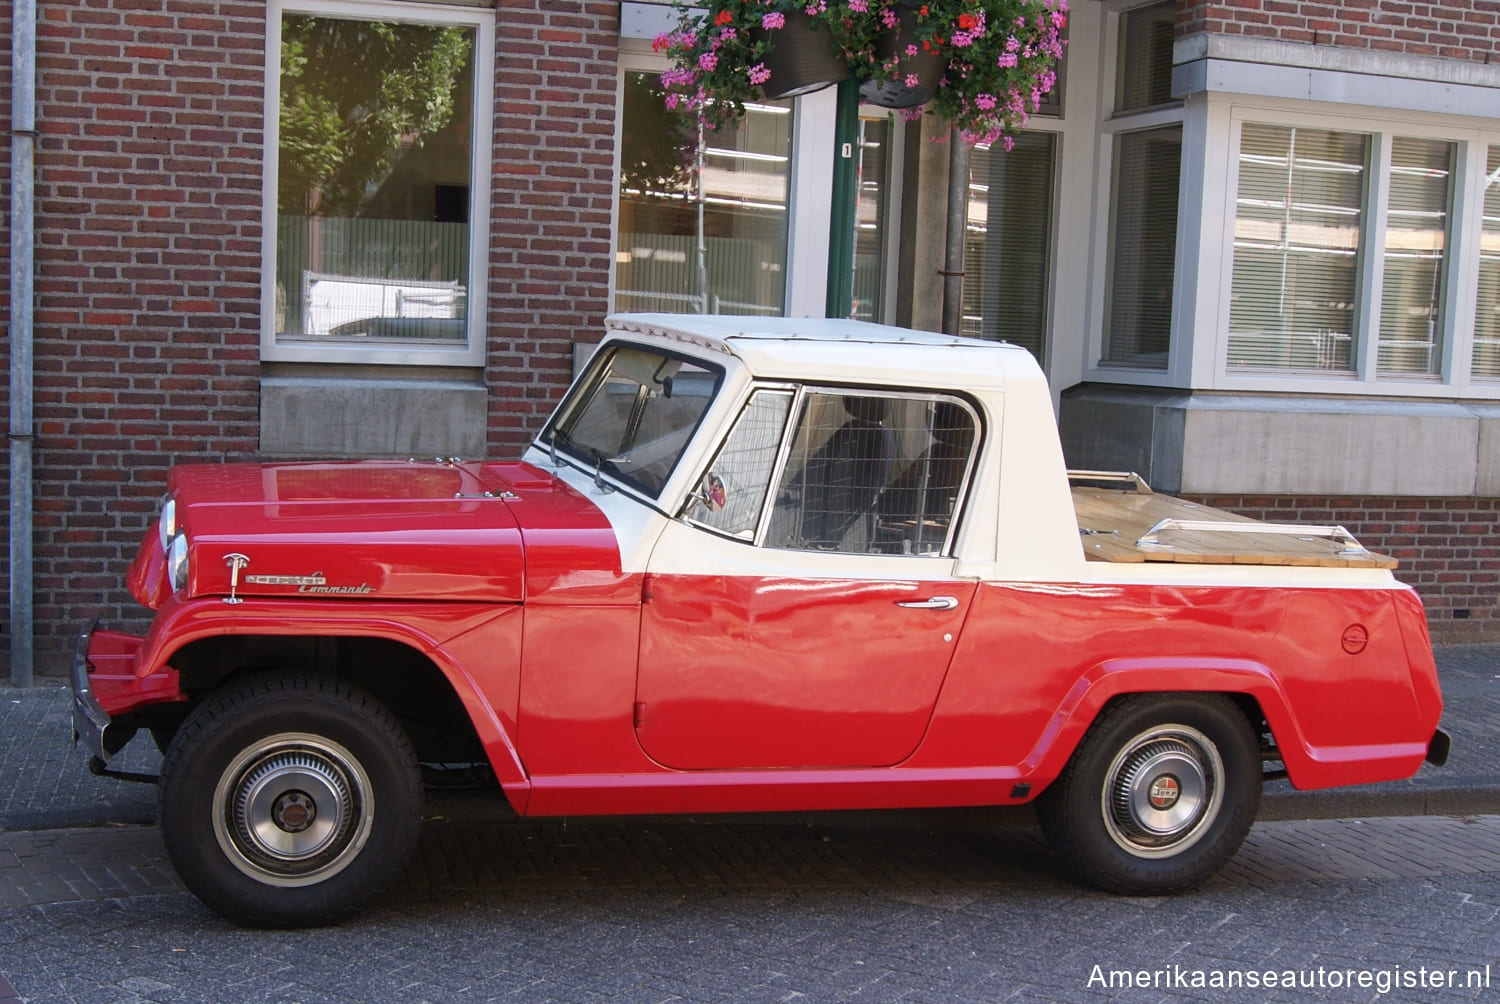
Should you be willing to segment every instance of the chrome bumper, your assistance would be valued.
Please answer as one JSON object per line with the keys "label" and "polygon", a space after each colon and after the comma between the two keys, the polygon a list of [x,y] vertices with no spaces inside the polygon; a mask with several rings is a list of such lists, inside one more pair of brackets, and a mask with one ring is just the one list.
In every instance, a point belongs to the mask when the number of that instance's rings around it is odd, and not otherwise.
{"label": "chrome bumper", "polygon": [[72,712],[75,744],[82,740],[99,765],[107,765],[111,755],[105,749],[104,734],[110,723],[110,717],[101,706],[90,689],[87,658],[90,641],[99,619],[94,617],[80,631],[70,678],[73,702]]}

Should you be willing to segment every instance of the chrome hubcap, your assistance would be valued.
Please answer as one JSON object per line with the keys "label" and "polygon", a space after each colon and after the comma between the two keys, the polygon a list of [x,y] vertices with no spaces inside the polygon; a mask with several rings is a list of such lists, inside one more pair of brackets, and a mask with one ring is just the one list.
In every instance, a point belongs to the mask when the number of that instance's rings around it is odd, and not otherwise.
{"label": "chrome hubcap", "polygon": [[369,777],[347,748],[321,737],[299,733],[285,733],[266,738],[244,750],[222,774],[214,795],[214,833],[227,858],[244,874],[271,885],[298,886],[326,880],[350,864],[369,839],[374,804]]}
{"label": "chrome hubcap", "polygon": [[1214,744],[1198,730],[1182,725],[1164,725],[1143,732],[1125,744],[1109,766],[1101,799],[1101,809],[1107,831],[1118,846],[1135,856],[1151,858],[1178,854],[1199,841],[1218,814],[1222,801],[1223,762]]}

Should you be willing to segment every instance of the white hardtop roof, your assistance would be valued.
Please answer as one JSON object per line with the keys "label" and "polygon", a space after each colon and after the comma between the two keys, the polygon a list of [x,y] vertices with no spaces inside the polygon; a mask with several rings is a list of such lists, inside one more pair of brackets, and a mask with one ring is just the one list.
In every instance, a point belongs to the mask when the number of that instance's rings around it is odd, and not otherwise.
{"label": "white hardtop roof", "polygon": [[611,315],[606,322],[610,332],[654,336],[727,353],[743,361],[755,376],[815,382],[865,381],[884,384],[955,389],[1003,389],[1019,382],[1046,381],[1032,354],[1018,346],[844,319],[766,317],[731,315],[640,313]]}

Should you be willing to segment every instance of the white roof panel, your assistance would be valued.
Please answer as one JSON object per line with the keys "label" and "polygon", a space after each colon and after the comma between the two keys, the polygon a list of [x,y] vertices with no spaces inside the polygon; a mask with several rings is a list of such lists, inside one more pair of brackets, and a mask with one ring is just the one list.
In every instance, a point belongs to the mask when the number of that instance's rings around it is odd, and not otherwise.
{"label": "white roof panel", "polygon": [[674,314],[616,314],[606,319],[609,330],[652,335],[691,343],[736,355],[757,377],[815,382],[867,382],[892,385],[948,388],[1001,389],[1019,382],[1046,382],[1032,355],[1019,346],[843,319]]}

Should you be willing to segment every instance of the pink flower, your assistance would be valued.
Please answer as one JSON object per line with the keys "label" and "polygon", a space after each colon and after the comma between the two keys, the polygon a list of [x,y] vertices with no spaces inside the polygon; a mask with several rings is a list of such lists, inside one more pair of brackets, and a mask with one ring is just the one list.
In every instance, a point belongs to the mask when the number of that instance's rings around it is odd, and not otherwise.
{"label": "pink flower", "polygon": [[996,104],[996,99],[993,95],[986,93],[975,96],[975,103],[981,110],[990,110],[994,108]]}
{"label": "pink flower", "polygon": [[777,12],[771,12],[764,15],[761,22],[762,28],[769,30],[782,28],[785,24],[785,19],[784,14]]}
{"label": "pink flower", "polygon": [[699,68],[706,72],[713,72],[717,64],[718,56],[716,52],[709,52],[701,54],[698,61]]}
{"label": "pink flower", "polygon": [[900,22],[898,16],[892,8],[887,7],[882,10],[881,14],[882,22],[885,28],[889,29],[893,29],[897,27]]}
{"label": "pink flower", "polygon": [[952,45],[959,48],[970,46],[973,41],[973,37],[969,32],[961,31],[954,31],[950,37]]}
{"label": "pink flower", "polygon": [[906,48],[905,54],[907,58],[912,58],[919,55],[920,51],[915,44],[909,44]]}
{"label": "pink flower", "polygon": [[1002,140],[1003,148],[1006,152],[1010,152],[1014,146],[1014,138],[1010,135],[1005,135]]}
{"label": "pink flower", "polygon": [[1017,65],[1017,55],[1013,52],[1005,52],[998,57],[997,66],[1001,68],[1010,68]]}
{"label": "pink flower", "polygon": [[907,88],[912,89],[916,88],[920,82],[918,75],[914,73],[907,73],[904,78],[904,83]]}
{"label": "pink flower", "polygon": [[850,11],[862,13],[867,12],[868,8],[867,0],[849,0],[848,5]]}
{"label": "pink flower", "polygon": [[721,31],[719,38],[720,41],[729,41],[737,37],[737,30],[733,27],[723,27]]}
{"label": "pink flower", "polygon": [[770,78],[771,73],[764,63],[758,63],[749,69],[748,76],[750,83],[757,86],[764,84]]}

